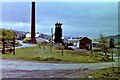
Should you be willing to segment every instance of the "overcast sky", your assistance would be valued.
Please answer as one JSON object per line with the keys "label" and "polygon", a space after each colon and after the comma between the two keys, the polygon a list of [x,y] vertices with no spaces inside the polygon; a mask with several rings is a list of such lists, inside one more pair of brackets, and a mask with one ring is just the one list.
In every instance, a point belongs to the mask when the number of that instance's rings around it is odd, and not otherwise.
{"label": "overcast sky", "polygon": [[[107,36],[109,35],[113,35],[118,33],[118,3],[116,2],[73,2],[37,2],[36,5],[36,32],[50,34],[50,29],[53,28],[53,29],[55,28],[54,24],[57,22],[59,22],[63,23],[62,27],[63,31],[63,36],[83,36],[92,37],[90,38],[98,37],[100,33],[102,33]],[[31,3],[29,2],[6,2],[2,4],[2,24],[3,28],[18,30],[27,31],[32,31],[30,30],[31,14]]]}

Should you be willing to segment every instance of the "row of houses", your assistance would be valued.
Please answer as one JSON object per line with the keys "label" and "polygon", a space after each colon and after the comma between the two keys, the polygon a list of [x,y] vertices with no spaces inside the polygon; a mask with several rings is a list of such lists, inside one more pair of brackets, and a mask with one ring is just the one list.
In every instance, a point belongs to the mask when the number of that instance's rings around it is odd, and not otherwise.
{"label": "row of houses", "polygon": [[[66,39],[66,41],[64,37],[62,37],[63,42],[66,43],[71,44],[69,43],[73,44],[74,47],[81,49],[85,49],[89,50],[92,49],[92,40],[91,39],[87,37],[73,38],[71,37],[70,39]],[[42,34],[36,33],[35,37],[36,37],[37,42],[42,42],[43,41],[50,42],[51,36],[49,35]],[[29,37],[31,37],[31,33],[27,33],[26,36],[27,37],[31,38]],[[54,38],[54,37],[53,36],[53,38]]]}
{"label": "row of houses", "polygon": [[[64,43],[71,44],[72,44],[72,46],[76,47],[76,48],[89,50],[93,48],[91,47],[93,47],[99,43],[97,42],[93,42],[92,39],[91,39],[87,37],[73,38],[72,37],[67,39],[66,40],[63,36],[62,39],[62,40]],[[50,42],[51,38],[51,36],[49,35],[42,34],[36,33],[36,37],[35,35],[37,42],[45,42],[43,41],[47,42]],[[29,38],[32,36],[30,35],[32,34],[28,33],[27,32],[26,37],[30,37]],[[53,39],[54,40],[54,36]],[[55,41],[53,41],[53,42],[54,42]]]}
{"label": "row of houses", "polygon": [[[63,42],[68,44],[72,44],[72,46],[73,46],[80,49],[85,49],[89,50],[92,49],[93,46],[99,43],[97,42],[93,42],[92,39],[91,39],[87,37],[71,38],[73,37],[66,39],[63,37],[62,38]],[[36,33],[35,37],[36,37],[37,42],[44,42],[42,41],[50,42],[51,36],[49,35]],[[31,33],[29,32],[25,32],[27,33],[23,32],[13,31],[16,33],[17,39],[22,39],[26,37],[26,38],[30,38],[31,37]]]}

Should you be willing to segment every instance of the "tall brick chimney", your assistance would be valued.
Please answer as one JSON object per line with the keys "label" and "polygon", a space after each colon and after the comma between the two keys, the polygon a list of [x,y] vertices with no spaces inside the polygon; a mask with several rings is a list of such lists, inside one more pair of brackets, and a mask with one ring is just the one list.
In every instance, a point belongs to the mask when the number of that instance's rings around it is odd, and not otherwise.
{"label": "tall brick chimney", "polygon": [[29,42],[33,43],[36,43],[35,34],[35,2],[32,2],[32,9],[31,22],[31,41]]}

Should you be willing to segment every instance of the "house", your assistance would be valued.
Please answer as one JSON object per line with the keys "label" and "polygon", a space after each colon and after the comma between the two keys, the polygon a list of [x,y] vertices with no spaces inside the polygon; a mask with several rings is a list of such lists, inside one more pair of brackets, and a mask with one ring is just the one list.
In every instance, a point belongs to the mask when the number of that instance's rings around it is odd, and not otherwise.
{"label": "house", "polygon": [[71,37],[72,38],[68,39],[67,43],[69,44],[73,44],[73,46],[79,48],[79,44],[78,46],[79,42],[80,39],[73,38]]}
{"label": "house", "polygon": [[[35,36],[37,42],[45,42],[49,43],[49,40],[47,38],[46,40],[44,36],[43,38],[43,33],[42,35],[38,33],[36,33]],[[30,38],[31,37],[31,33],[28,32],[26,35],[26,38]]]}
{"label": "house", "polygon": [[73,47],[77,47],[76,48],[89,50],[92,49],[92,40],[91,39],[87,37],[83,37],[83,39],[81,36],[80,38],[76,39],[78,38],[72,38],[68,39],[68,44],[71,43],[73,44]]}
{"label": "house", "polygon": [[84,49],[88,50],[92,49],[92,40],[91,39],[87,37],[84,37],[80,39],[79,42],[79,47],[80,49]]}

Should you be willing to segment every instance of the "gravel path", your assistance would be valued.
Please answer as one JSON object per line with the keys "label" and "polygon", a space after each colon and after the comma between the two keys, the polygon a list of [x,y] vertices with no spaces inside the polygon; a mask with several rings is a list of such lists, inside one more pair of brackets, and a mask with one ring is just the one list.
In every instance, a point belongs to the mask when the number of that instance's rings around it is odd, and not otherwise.
{"label": "gravel path", "polygon": [[80,69],[78,70],[3,70],[2,73],[2,78],[85,78],[90,74],[95,72],[99,70],[92,70],[84,69]]}

